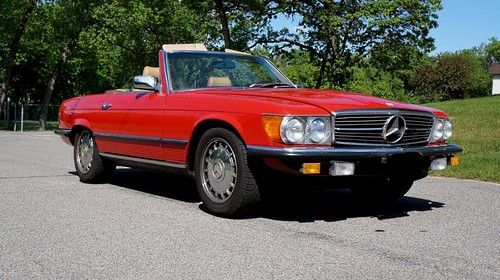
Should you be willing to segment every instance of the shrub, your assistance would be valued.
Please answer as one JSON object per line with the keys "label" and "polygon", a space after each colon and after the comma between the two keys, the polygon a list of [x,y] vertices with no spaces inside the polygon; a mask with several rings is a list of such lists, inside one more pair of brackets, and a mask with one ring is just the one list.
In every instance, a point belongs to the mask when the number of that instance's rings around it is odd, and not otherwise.
{"label": "shrub", "polygon": [[366,67],[354,67],[350,69],[351,74],[350,78],[345,87],[345,89],[353,92],[365,93],[384,98],[409,102],[415,102],[415,99],[410,94],[406,92],[403,81],[393,74],[368,66]]}
{"label": "shrub", "polygon": [[444,53],[439,55],[432,61],[422,65],[416,69],[410,80],[411,86],[414,92],[423,97],[423,100],[432,101],[465,98],[488,95],[489,91],[490,79],[487,69],[485,69],[482,58],[470,51],[463,51],[455,53]]}

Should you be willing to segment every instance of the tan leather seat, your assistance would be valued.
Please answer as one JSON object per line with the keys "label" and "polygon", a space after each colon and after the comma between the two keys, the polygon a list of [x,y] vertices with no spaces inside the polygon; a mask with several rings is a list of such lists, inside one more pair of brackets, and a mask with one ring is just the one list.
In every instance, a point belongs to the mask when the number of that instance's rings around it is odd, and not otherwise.
{"label": "tan leather seat", "polygon": [[207,84],[208,87],[230,87],[232,86],[232,82],[229,77],[215,77],[211,76],[213,77],[209,77]]}
{"label": "tan leather seat", "polygon": [[160,74],[159,67],[154,67],[146,66],[145,68],[144,66],[143,75],[146,76],[152,76],[157,78],[158,79],[160,78]]}

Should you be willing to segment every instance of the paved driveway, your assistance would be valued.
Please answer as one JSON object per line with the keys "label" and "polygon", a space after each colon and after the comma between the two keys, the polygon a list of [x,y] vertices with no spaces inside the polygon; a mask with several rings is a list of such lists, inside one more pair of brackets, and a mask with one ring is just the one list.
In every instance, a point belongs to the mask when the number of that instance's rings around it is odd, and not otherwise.
{"label": "paved driveway", "polygon": [[20,133],[0,132],[0,279],[52,278],[189,279],[310,279],[356,278],[425,279],[500,279],[500,185],[469,180],[429,178],[417,182],[405,198],[390,206],[378,208],[370,208],[355,203],[349,192],[332,190],[289,195],[263,211],[259,216],[240,220],[223,219],[209,215],[201,209],[194,185],[190,179],[129,169],[119,169],[111,183],[94,185],[80,183],[72,165],[72,149],[51,133]]}

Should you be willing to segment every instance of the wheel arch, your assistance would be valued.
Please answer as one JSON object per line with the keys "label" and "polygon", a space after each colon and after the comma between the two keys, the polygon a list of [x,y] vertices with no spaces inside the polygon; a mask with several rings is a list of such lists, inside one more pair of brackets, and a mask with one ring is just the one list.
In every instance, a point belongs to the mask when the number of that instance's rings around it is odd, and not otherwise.
{"label": "wheel arch", "polygon": [[196,152],[197,147],[201,138],[204,133],[210,129],[215,128],[223,128],[228,130],[235,134],[243,143],[245,145],[246,145],[241,133],[242,127],[237,123],[232,122],[224,120],[217,118],[210,118],[199,122],[195,127],[192,132],[190,141],[189,141],[187,158],[188,160],[188,167],[190,171],[194,171],[195,158]]}
{"label": "wheel arch", "polygon": [[93,132],[89,122],[85,120],[81,119],[77,119],[72,127],[70,132],[69,137],[70,142],[74,145],[74,141],[77,134],[83,130],[88,130],[91,132]]}

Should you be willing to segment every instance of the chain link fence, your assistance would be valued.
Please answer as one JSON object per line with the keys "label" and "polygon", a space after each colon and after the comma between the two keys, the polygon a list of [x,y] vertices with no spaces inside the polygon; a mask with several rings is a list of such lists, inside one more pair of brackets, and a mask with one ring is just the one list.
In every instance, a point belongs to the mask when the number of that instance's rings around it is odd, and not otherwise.
{"label": "chain link fence", "polygon": [[[2,118],[3,122],[0,122],[0,129],[15,131],[25,131],[36,130],[40,129],[39,118],[43,107],[39,104],[25,104],[6,101],[2,112]],[[58,124],[58,105],[49,105],[48,110],[46,128],[48,130],[53,130],[57,128]]]}

